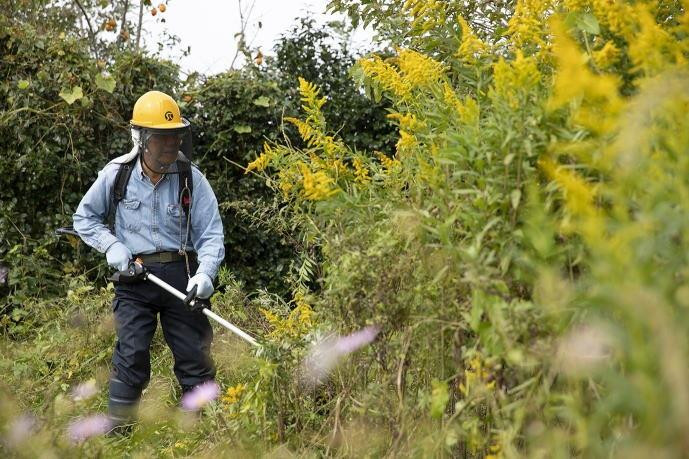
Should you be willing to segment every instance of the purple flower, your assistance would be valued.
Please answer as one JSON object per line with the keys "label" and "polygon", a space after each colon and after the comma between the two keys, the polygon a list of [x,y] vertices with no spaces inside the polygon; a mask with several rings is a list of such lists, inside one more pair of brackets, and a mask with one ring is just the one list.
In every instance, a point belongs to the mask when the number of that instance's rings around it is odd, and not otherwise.
{"label": "purple flower", "polygon": [[90,379],[74,388],[72,392],[72,396],[75,401],[87,400],[92,397],[98,393],[98,389],[96,383],[94,379]]}
{"label": "purple flower", "polygon": [[189,411],[195,411],[200,409],[208,403],[216,399],[220,393],[220,389],[216,381],[210,380],[199,385],[189,392],[183,395],[181,401],[182,408]]}
{"label": "purple flower", "polygon": [[24,414],[12,420],[7,433],[7,442],[9,446],[14,447],[18,445],[24,441],[37,429],[38,425],[36,418],[32,415]]}
{"label": "purple flower", "polygon": [[68,435],[71,440],[76,443],[80,443],[93,436],[101,435],[107,432],[111,426],[110,420],[104,414],[100,414],[91,416],[79,418],[70,423],[68,430]]}
{"label": "purple flower", "polygon": [[346,336],[340,336],[330,337],[314,344],[302,364],[302,369],[303,381],[308,385],[314,385],[322,383],[327,375],[336,365],[341,357],[351,353],[372,342],[376,337],[380,330],[380,326],[368,326],[363,329]]}

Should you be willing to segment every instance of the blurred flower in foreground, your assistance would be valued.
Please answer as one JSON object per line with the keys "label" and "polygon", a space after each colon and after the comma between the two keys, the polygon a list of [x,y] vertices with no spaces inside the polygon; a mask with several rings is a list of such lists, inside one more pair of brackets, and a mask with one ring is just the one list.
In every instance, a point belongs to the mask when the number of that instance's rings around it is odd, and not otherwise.
{"label": "blurred flower in foreground", "polygon": [[72,392],[72,398],[76,401],[86,400],[94,396],[98,393],[98,388],[95,379],[91,379],[75,387]]}
{"label": "blurred flower in foreground", "polygon": [[372,342],[376,337],[380,330],[380,326],[368,326],[363,329],[343,337],[330,337],[314,344],[311,348],[307,356],[302,363],[302,379],[305,384],[313,386],[322,383],[327,375],[338,362],[340,358],[355,351],[364,346]]}
{"label": "blurred flower in foreground", "polygon": [[182,396],[181,403],[183,410],[194,411],[198,410],[208,403],[216,399],[220,392],[219,386],[216,382],[211,380],[203,383],[197,386],[192,390]]}
{"label": "blurred flower in foreground", "polygon": [[578,326],[568,332],[560,341],[558,346],[557,357],[558,364],[562,372],[571,376],[580,376],[588,374],[598,369],[611,358],[614,342],[612,330],[600,324]]}
{"label": "blurred flower in foreground", "polygon": [[24,414],[11,421],[7,432],[6,439],[7,445],[11,447],[15,447],[26,440],[37,428],[38,426],[36,418],[32,415],[28,414]]}
{"label": "blurred flower in foreground", "polygon": [[72,422],[68,428],[68,435],[71,440],[76,443],[80,443],[91,437],[104,434],[110,429],[111,425],[110,421],[107,416],[101,414],[79,418]]}

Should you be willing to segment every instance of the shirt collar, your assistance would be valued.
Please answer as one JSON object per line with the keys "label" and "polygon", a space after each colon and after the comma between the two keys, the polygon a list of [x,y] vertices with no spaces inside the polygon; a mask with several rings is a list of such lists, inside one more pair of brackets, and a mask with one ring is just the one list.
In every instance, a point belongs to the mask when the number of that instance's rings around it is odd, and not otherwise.
{"label": "shirt collar", "polygon": [[[135,166],[133,171],[137,178],[141,181],[147,181],[152,184],[153,184],[152,180],[146,175],[143,169],[142,164],[142,160],[143,160],[140,154],[137,158]],[[159,183],[167,178],[167,174],[163,174]]]}

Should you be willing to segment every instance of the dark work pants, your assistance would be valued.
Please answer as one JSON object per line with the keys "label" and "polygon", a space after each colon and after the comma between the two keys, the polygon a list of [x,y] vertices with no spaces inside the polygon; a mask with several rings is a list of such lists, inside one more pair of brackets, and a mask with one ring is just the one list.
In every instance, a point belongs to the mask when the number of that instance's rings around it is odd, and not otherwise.
{"label": "dark work pants", "polygon": [[[113,308],[118,338],[112,358],[113,369],[110,384],[109,412],[114,421],[121,422],[131,418],[143,388],[148,384],[150,377],[150,345],[156,329],[159,314],[164,337],[174,356],[174,372],[182,388],[189,388],[215,377],[215,368],[210,355],[212,328],[206,316],[199,312],[192,312],[181,301],[150,281],[141,281],[133,284],[118,283],[115,287],[115,296]],[[145,265],[150,272],[184,293],[188,282],[184,261],[167,263],[153,263]],[[195,261],[190,260],[190,271],[194,274],[198,265]]]}

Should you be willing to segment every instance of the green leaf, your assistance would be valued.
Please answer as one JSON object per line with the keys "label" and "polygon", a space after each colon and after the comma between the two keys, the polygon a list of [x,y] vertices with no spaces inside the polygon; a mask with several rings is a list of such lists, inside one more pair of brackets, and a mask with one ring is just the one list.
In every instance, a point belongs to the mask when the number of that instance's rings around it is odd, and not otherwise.
{"label": "green leaf", "polygon": [[20,90],[24,90],[28,88],[30,84],[31,83],[27,80],[19,80],[17,84],[17,86]]}
{"label": "green leaf", "polygon": [[248,133],[252,132],[252,130],[251,126],[247,125],[236,125],[233,127],[234,131],[235,131],[240,134]]}
{"label": "green leaf", "polygon": [[432,389],[430,409],[430,414],[432,418],[439,419],[442,417],[449,399],[449,393],[447,383],[438,381],[432,381]]}
{"label": "green leaf", "polygon": [[253,104],[258,106],[265,107],[269,107],[270,105],[270,99],[266,96],[261,96],[253,100]]}
{"label": "green leaf", "polygon": [[516,189],[512,191],[510,195],[512,207],[515,209],[517,208],[520,202],[521,196],[521,191],[520,189]]}
{"label": "green leaf", "polygon": [[97,74],[95,78],[95,82],[97,87],[109,93],[113,93],[116,83],[115,79],[111,75]]}
{"label": "green leaf", "polygon": [[70,105],[74,103],[77,100],[83,97],[83,89],[79,86],[75,86],[69,91],[63,88],[59,94],[59,96],[64,100]]}
{"label": "green leaf", "polygon": [[599,24],[596,18],[593,14],[589,13],[584,13],[579,17],[577,22],[577,26],[580,30],[596,35],[600,34],[600,29]]}

